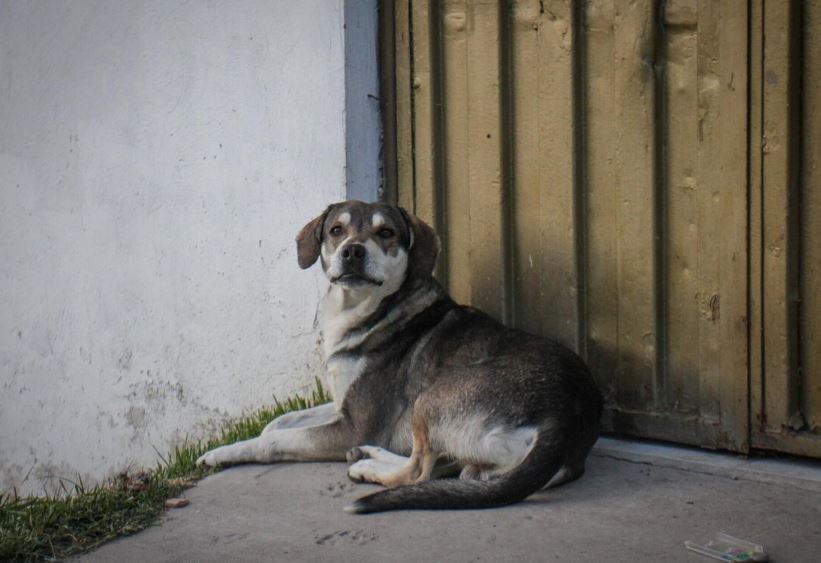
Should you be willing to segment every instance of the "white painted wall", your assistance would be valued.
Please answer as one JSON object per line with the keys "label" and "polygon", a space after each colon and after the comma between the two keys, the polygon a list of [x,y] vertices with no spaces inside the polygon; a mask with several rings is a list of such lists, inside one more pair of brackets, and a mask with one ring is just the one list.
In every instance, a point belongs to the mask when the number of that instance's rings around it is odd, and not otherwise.
{"label": "white painted wall", "polygon": [[311,386],[320,369],[314,313],[324,286],[317,268],[305,273],[297,268],[293,238],[302,224],[345,194],[344,51],[342,0],[250,0],[227,2],[136,0],[121,2],[85,0],[28,2],[0,0],[0,488],[22,485],[22,492],[40,492],[49,475],[95,480],[131,465],[154,465],[158,455],[185,438],[203,436],[225,418]]}

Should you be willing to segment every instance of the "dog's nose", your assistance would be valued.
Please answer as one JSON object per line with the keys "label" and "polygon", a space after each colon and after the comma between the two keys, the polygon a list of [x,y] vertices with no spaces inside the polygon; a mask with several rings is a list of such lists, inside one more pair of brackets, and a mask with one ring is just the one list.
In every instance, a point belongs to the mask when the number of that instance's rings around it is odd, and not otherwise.
{"label": "dog's nose", "polygon": [[364,246],[360,244],[350,244],[342,249],[341,254],[343,261],[348,262],[359,262],[363,261],[366,255],[366,250]]}

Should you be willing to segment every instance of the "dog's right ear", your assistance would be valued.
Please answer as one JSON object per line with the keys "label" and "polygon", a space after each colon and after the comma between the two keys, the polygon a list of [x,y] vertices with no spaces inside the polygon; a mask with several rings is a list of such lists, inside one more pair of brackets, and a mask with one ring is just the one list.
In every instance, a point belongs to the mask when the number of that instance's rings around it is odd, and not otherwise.
{"label": "dog's right ear", "polygon": [[315,263],[320,254],[323,227],[330,208],[329,206],[322,214],[308,223],[301,229],[296,238],[298,263],[301,269],[306,269]]}

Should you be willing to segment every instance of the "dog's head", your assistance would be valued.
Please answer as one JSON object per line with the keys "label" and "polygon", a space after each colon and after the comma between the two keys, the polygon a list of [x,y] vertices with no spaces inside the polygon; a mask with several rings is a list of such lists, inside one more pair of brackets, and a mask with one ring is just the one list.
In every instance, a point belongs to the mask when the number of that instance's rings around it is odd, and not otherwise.
{"label": "dog's head", "polygon": [[427,278],[431,277],[440,247],[439,239],[431,227],[401,208],[383,203],[366,203],[358,201],[347,201],[331,205],[320,215],[304,226],[296,237],[299,267],[307,269],[320,257],[323,269],[331,282],[345,289],[364,290],[380,287],[386,284],[397,289],[407,277]]}

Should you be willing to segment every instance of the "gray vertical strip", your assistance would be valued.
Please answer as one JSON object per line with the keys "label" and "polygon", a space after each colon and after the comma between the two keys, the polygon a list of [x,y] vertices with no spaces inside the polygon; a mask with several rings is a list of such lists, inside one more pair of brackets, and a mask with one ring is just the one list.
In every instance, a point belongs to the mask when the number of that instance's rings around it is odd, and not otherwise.
{"label": "gray vertical strip", "polygon": [[398,205],[398,162],[397,157],[398,149],[397,140],[396,49],[396,28],[395,23],[396,13],[394,0],[378,0],[379,19],[378,42],[379,64],[380,104],[382,130],[381,145],[382,183],[381,188],[378,192],[379,200]]}
{"label": "gray vertical strip", "polygon": [[587,326],[588,316],[587,300],[588,296],[587,271],[588,260],[587,249],[587,241],[588,229],[587,222],[585,142],[584,138],[585,124],[585,89],[583,69],[586,52],[583,20],[585,5],[581,2],[575,2],[570,10],[572,55],[571,62],[573,126],[573,201],[577,294],[577,315],[576,350],[583,358],[587,359],[588,330]]}
{"label": "gray vertical strip", "polygon": [[512,0],[503,0],[499,7],[499,78],[500,88],[501,144],[501,172],[503,213],[502,218],[503,255],[504,274],[503,278],[504,294],[503,321],[509,326],[516,326],[516,299],[519,298],[514,290],[516,271],[516,239],[513,225],[515,220],[514,203],[515,193],[514,144],[514,121],[513,90],[516,86],[513,70],[513,33],[511,19],[514,8]]}
{"label": "gray vertical strip", "polygon": [[652,11],[653,25],[653,47],[654,97],[653,118],[655,129],[653,155],[655,207],[653,211],[654,220],[653,231],[655,235],[653,251],[655,274],[656,349],[655,366],[655,377],[653,385],[653,408],[663,411],[666,407],[667,359],[669,352],[668,332],[669,318],[669,257],[664,250],[670,237],[667,215],[669,207],[666,164],[667,160],[666,145],[669,134],[668,127],[668,92],[666,86],[666,70],[667,58],[664,20],[665,16],[666,0],[656,0]]}
{"label": "gray vertical strip", "polygon": [[798,422],[789,421],[794,430],[799,430],[808,412],[801,398],[806,392],[801,360],[802,355],[800,330],[801,322],[801,234],[802,164],[801,159],[803,134],[802,127],[802,86],[804,54],[803,47],[803,2],[792,0],[790,3],[789,66],[787,70],[789,83],[789,100],[788,129],[792,141],[789,146],[788,159],[788,198],[787,247],[789,252],[787,282],[789,304],[788,305],[790,372],[793,380],[789,384],[791,395],[789,404],[791,413],[799,413]]}
{"label": "gray vertical strip", "polygon": [[346,152],[346,192],[348,198],[376,202],[382,189],[381,150],[381,132],[378,60],[378,21],[377,0],[345,0],[344,6],[345,42],[345,98]]}
{"label": "gray vertical strip", "polygon": [[[442,4],[440,0],[431,0],[429,12],[429,25],[431,73],[432,109],[431,121],[433,153],[434,225],[441,240],[448,240],[447,216],[448,212],[447,206],[448,200],[445,188],[445,166],[444,97],[443,93],[445,74],[443,57]],[[443,244],[437,264],[436,277],[444,287],[448,287],[448,246]]]}

